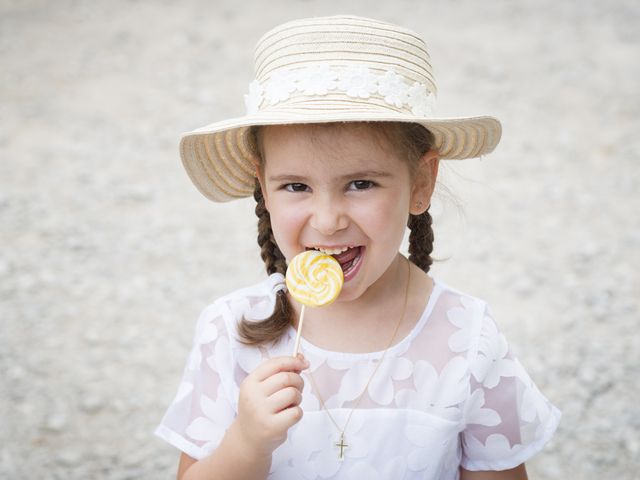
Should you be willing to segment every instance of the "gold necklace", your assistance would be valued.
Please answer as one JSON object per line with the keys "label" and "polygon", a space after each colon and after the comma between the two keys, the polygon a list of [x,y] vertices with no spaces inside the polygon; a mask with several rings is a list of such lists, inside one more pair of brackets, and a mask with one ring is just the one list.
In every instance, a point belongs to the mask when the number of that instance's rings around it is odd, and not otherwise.
{"label": "gold necklace", "polygon": [[345,432],[348,426],[354,412],[358,407],[377,371],[383,362],[387,352],[393,343],[406,312],[411,275],[411,266],[409,260],[407,259],[408,272],[407,277],[407,283],[402,311],[390,340],[382,355],[377,363],[362,392],[358,398],[355,405],[350,412],[343,428],[340,427],[326,407],[323,399],[316,384],[311,371],[307,373],[313,388],[318,398],[322,408],[327,414],[329,418],[339,433],[339,441],[333,444],[340,449],[338,456],[339,461],[344,461],[344,449],[350,446],[345,441]]}

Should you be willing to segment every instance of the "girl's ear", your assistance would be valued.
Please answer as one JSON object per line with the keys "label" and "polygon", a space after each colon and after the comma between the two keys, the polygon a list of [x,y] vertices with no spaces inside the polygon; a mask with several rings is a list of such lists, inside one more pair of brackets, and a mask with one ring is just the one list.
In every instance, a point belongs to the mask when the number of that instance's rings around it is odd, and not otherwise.
{"label": "girl's ear", "polygon": [[424,213],[429,207],[431,203],[431,198],[434,191],[439,165],[439,155],[437,151],[429,150],[419,161],[418,167],[416,170],[412,187],[411,197],[410,212],[413,215],[418,215]]}

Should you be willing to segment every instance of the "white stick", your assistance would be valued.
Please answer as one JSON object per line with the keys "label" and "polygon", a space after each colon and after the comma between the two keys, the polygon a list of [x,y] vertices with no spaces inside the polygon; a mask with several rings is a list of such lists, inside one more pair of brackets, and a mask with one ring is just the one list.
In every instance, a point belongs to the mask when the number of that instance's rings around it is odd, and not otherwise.
{"label": "white stick", "polygon": [[304,317],[305,309],[305,305],[303,304],[301,309],[299,323],[298,325],[296,338],[294,348],[293,356],[296,357],[298,353],[301,334]]}

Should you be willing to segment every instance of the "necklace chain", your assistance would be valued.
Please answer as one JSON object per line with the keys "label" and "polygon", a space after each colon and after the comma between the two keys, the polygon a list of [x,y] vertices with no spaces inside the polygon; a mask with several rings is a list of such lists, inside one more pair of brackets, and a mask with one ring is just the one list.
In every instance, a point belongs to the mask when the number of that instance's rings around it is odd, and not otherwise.
{"label": "necklace chain", "polygon": [[353,414],[360,404],[379,368],[384,361],[387,352],[392,345],[394,341],[400,326],[405,315],[408,301],[409,288],[411,276],[411,266],[409,260],[407,260],[408,271],[407,276],[407,284],[405,292],[403,307],[397,323],[391,338],[375,367],[364,388],[357,400],[355,406],[351,409],[343,428],[340,427],[327,408],[318,388],[311,371],[307,373],[322,408],[327,414],[329,418],[340,434],[340,439],[334,445],[340,448],[339,456],[339,460],[344,460],[344,448],[349,447],[345,442],[345,432]]}

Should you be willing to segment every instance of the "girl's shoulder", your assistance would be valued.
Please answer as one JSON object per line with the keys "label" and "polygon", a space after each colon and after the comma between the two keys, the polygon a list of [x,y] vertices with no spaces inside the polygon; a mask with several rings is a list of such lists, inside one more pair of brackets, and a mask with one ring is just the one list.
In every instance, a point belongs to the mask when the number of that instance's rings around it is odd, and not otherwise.
{"label": "girl's shoulder", "polygon": [[441,346],[448,346],[447,350],[450,356],[473,354],[475,347],[483,334],[483,327],[488,321],[492,321],[489,307],[486,301],[482,299],[454,288],[437,278],[432,277],[434,284],[427,305],[410,336],[411,348],[420,350],[424,352],[437,352],[444,353]]}
{"label": "girl's shoulder", "polygon": [[468,324],[479,321],[488,312],[489,308],[486,301],[480,298],[452,287],[438,278],[432,278],[434,283],[433,289],[425,314],[429,314],[433,322],[436,319],[445,320],[459,326],[464,323]]}
{"label": "girl's shoulder", "polygon": [[263,320],[272,315],[275,306],[276,296],[279,292],[286,289],[285,280],[284,276],[279,273],[274,273],[256,284],[233,291],[217,299],[213,305],[219,309],[226,307],[237,320],[244,318],[250,321],[258,321]]}
{"label": "girl's shoulder", "polygon": [[[290,333],[271,346],[257,346],[244,344],[238,332],[238,326],[241,320],[258,322],[271,316],[275,307],[276,295],[285,288],[284,277],[280,274],[272,274],[261,282],[231,292],[219,298],[205,308],[200,315],[197,322],[191,357],[194,369],[201,369],[204,365],[212,363],[218,366],[217,370],[231,392],[236,392],[239,387],[239,381],[267,358],[278,355],[290,354],[287,344],[290,340]],[[228,372],[235,372],[230,377]],[[235,398],[232,394],[230,398]]]}
{"label": "girl's shoulder", "polygon": [[481,304],[479,303],[485,304],[486,302],[482,299],[471,294],[458,289],[445,282],[445,281],[438,277],[431,277],[433,281],[434,285],[434,290],[432,294],[439,297],[443,295],[450,298],[465,299],[465,301],[472,301]]}

